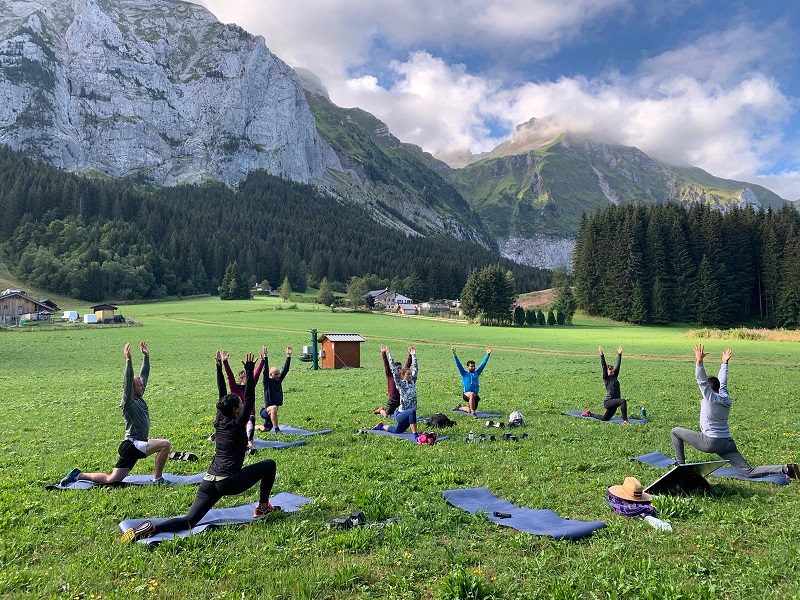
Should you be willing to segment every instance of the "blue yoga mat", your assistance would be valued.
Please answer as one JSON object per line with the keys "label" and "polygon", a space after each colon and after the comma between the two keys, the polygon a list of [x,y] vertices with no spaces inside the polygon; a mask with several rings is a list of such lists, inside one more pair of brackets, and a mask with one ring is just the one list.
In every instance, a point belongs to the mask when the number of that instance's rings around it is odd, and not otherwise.
{"label": "blue yoga mat", "polygon": [[[478,511],[486,511],[489,521],[535,535],[544,535],[557,539],[577,540],[586,537],[606,526],[603,521],[585,521],[565,519],[552,510],[521,508],[495,496],[487,487],[442,491],[444,498],[452,505],[474,514]],[[495,511],[512,514],[511,518],[500,518],[493,515]]]}
{"label": "blue yoga mat", "polygon": [[[721,467],[713,472],[711,476],[730,478],[753,482],[770,483],[778,485],[788,485],[791,481],[786,475],[780,474],[765,475],[758,477],[746,477],[736,469],[731,467]],[[654,452],[635,457],[635,460],[648,465],[664,469],[669,468],[675,464],[675,459],[658,452]]]}
{"label": "blue yoga mat", "polygon": [[[397,439],[409,441],[413,443],[416,442],[414,438],[413,433],[409,432],[399,433],[394,433],[384,430],[363,429],[358,431],[361,433],[367,433],[381,435],[391,437]],[[448,436],[438,436],[436,442],[437,443],[448,439]]]}
{"label": "blue yoga mat", "polygon": [[[179,532],[172,532],[158,533],[151,537],[139,540],[139,543],[150,544],[172,539],[176,537],[186,537],[190,535],[200,533],[208,528],[222,525],[250,523],[254,521],[253,512],[258,503],[254,502],[246,505],[228,508],[216,509],[211,509],[193,529]],[[286,492],[282,492],[271,498],[270,502],[275,506],[280,506],[284,512],[294,512],[299,510],[302,505],[313,500]],[[143,519],[128,519],[119,523],[119,529],[123,532],[130,528],[134,528],[146,520],[151,520],[155,525],[168,519],[164,518]]]}
{"label": "blue yoga mat", "polygon": [[477,419],[484,419],[482,418],[491,419],[496,418],[502,416],[497,413],[488,413],[477,411],[471,414],[463,411],[454,409],[452,412],[465,416],[473,417]]}
{"label": "blue yoga mat", "polygon": [[[614,417],[608,421],[601,421],[600,419],[596,419],[592,417],[586,417],[582,416],[581,411],[566,411],[561,413],[561,414],[585,419],[597,422],[613,423],[620,424],[622,423],[622,419],[619,417]],[[629,417],[628,421],[632,424],[644,424],[649,422],[649,419],[643,419],[631,418]]]}
{"label": "blue yoga mat", "polygon": [[[63,486],[56,484],[47,487],[47,489],[72,490],[84,490],[96,487],[118,487],[132,485],[154,485],[152,479],[152,474],[146,475],[129,475],[120,482],[115,484],[107,485],[98,484],[88,481],[77,481],[67,486]],[[202,473],[184,476],[167,473],[163,474],[164,479],[171,485],[192,485],[199,484],[207,473]]]}
{"label": "blue yoga mat", "polygon": [[304,440],[299,440],[291,442],[285,442],[274,440],[264,440],[255,438],[253,441],[254,446],[259,449],[285,449],[295,447],[303,446],[308,443]]}
{"label": "blue yoga mat", "polygon": [[311,431],[286,425],[280,425],[280,432],[275,433],[273,429],[268,432],[275,435],[288,434],[306,436],[324,435],[332,433],[333,429],[325,429],[317,431]]}

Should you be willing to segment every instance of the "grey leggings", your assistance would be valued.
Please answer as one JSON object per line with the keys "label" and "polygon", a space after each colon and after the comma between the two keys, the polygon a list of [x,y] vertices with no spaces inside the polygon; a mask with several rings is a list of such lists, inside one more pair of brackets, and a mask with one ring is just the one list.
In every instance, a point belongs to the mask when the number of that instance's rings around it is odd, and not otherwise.
{"label": "grey leggings", "polygon": [[672,442],[675,451],[676,459],[679,464],[685,464],[684,442],[696,449],[708,453],[717,454],[722,458],[729,461],[731,465],[746,477],[756,477],[773,474],[786,474],[785,465],[775,465],[755,467],[751,467],[746,460],[738,450],[733,438],[713,438],[702,433],[683,428],[676,427],[671,430]]}

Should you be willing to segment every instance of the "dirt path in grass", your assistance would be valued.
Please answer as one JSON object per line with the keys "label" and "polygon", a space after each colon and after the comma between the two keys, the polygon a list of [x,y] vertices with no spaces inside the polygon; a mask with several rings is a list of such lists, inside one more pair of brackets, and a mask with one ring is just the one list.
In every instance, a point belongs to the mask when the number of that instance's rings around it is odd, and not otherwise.
{"label": "dirt path in grass", "polygon": [[[181,317],[169,317],[153,316],[147,318],[197,325],[255,331],[264,331],[300,334],[310,334],[308,329],[285,328],[256,325],[245,325],[227,324],[216,321],[211,321]],[[524,354],[590,358],[596,358],[597,354],[593,352],[583,352],[530,347],[526,346],[492,345],[494,350],[510,351]],[[361,334],[365,339],[386,342],[397,342],[403,344],[420,344],[450,348],[453,342],[440,341],[418,338],[402,338]],[[650,354],[625,354],[625,359],[642,360],[654,360],[672,362],[690,363],[694,359],[688,351],[685,356]],[[742,359],[736,358],[736,362],[740,364],[775,366],[793,366],[797,364],[792,361],[782,361],[759,359]],[[457,343],[457,348],[485,349],[487,344],[465,343]]]}

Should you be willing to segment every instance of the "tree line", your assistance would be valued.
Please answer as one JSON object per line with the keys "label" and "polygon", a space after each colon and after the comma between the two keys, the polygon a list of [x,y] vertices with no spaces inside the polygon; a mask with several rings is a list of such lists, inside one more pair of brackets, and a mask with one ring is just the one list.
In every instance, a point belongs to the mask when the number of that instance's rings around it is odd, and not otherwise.
{"label": "tree line", "polygon": [[722,211],[703,204],[683,205],[671,203],[647,206],[639,204],[610,207],[582,219],[575,249],[573,267],[577,305],[589,314],[642,324],[661,324],[671,322],[695,323],[706,326],[735,326],[746,324],[792,327],[800,326],[800,214],[789,205],[777,211],[733,208]]}
{"label": "tree line", "polygon": [[127,179],[81,177],[32,160],[5,147],[0,147],[0,231],[4,256],[21,279],[48,290],[88,300],[143,298],[218,292],[228,266],[235,261],[242,278],[268,281],[273,287],[288,278],[292,289],[299,292],[326,279],[339,290],[353,277],[373,273],[382,278],[408,280],[416,299],[457,297],[472,270],[497,261],[512,272],[523,290],[547,288],[549,272],[502,259],[493,250],[446,236],[412,237],[370,220],[360,208],[341,203],[307,186],[256,171],[234,188],[215,183],[144,189]]}

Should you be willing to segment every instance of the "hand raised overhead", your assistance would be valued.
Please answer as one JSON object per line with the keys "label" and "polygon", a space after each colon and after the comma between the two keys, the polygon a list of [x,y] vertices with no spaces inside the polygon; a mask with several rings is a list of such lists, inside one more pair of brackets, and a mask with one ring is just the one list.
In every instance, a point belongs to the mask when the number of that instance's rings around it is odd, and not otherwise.
{"label": "hand raised overhead", "polygon": [[729,348],[724,351],[722,355],[722,361],[723,363],[727,364],[732,356],[733,351]]}
{"label": "hand raised overhead", "polygon": [[149,352],[147,344],[145,341],[140,341],[140,345],[139,343],[141,353],[144,355],[149,355]]}
{"label": "hand raised overhead", "polygon": [[694,351],[696,362],[702,364],[704,359],[708,354],[704,351],[704,347],[701,343],[695,346]]}
{"label": "hand raised overhead", "polygon": [[124,356],[127,360],[131,360],[131,347],[130,343],[126,343],[123,352]]}
{"label": "hand raised overhead", "polygon": [[623,352],[623,348],[620,344],[617,349],[617,353],[620,354],[624,353]]}

